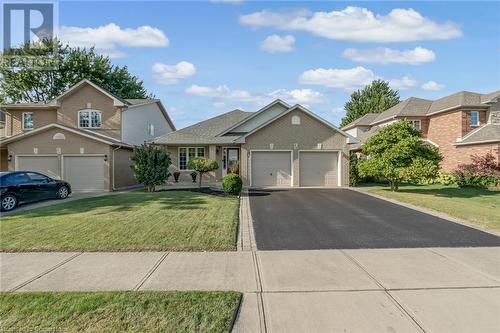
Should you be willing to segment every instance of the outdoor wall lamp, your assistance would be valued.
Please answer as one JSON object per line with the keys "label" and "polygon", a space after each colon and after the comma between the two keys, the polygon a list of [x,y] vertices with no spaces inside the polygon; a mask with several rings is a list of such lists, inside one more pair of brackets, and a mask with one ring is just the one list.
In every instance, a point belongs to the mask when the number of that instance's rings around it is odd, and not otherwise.
{"label": "outdoor wall lamp", "polygon": [[12,161],[12,156],[13,158],[12,154],[9,154],[8,156],[8,160],[9,162]]}
{"label": "outdoor wall lamp", "polygon": [[108,156],[106,153],[104,156],[104,160],[105,162],[108,161]]}

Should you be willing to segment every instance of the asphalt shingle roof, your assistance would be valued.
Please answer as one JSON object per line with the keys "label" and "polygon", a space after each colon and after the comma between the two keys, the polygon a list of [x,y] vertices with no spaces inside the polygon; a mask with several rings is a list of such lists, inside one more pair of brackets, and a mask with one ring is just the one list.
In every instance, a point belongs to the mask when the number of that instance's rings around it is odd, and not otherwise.
{"label": "asphalt shingle roof", "polygon": [[433,102],[430,100],[423,99],[412,97],[410,97],[385,111],[379,114],[371,123],[374,124],[383,121],[388,120],[396,116],[425,116],[429,108]]}
{"label": "asphalt shingle roof", "polygon": [[478,142],[491,141],[500,141],[500,124],[486,124],[465,136],[461,141],[456,144],[466,144]]}
{"label": "asphalt shingle roof", "polygon": [[342,128],[344,130],[357,126],[369,126],[379,115],[379,113],[370,113],[366,114],[354,121],[350,123]]}
{"label": "asphalt shingle roof", "polygon": [[254,112],[247,112],[239,110],[234,110],[198,123],[193,125],[158,137],[151,141],[155,143],[162,144],[189,144],[193,143],[214,144],[231,143],[240,136],[229,135],[223,136],[217,136],[222,132],[251,115]]}
{"label": "asphalt shingle roof", "polygon": [[125,99],[125,101],[132,105],[138,105],[143,104],[154,103],[159,101],[159,99],[155,99],[148,98],[144,99]]}

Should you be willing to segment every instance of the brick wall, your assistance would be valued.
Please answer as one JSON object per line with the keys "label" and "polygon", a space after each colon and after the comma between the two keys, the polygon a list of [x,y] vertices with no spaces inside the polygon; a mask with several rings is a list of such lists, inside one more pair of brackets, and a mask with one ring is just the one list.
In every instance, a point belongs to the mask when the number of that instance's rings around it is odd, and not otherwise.
{"label": "brick wall", "polygon": [[[470,115],[471,111],[462,111],[462,118],[461,122],[462,130],[462,137],[466,135],[468,133],[476,128],[471,126]],[[487,122],[487,118],[486,111],[478,111],[479,113],[479,120],[480,126],[485,124]]]}

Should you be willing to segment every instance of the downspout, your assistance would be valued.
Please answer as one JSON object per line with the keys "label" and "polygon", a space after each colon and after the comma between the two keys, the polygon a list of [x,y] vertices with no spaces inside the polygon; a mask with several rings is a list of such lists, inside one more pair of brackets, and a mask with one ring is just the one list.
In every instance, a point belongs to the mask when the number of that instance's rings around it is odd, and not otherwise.
{"label": "downspout", "polygon": [[112,154],[112,173],[113,171],[112,178],[112,190],[114,191],[116,190],[115,183],[115,151],[120,149],[124,146],[120,145],[117,148],[113,149]]}

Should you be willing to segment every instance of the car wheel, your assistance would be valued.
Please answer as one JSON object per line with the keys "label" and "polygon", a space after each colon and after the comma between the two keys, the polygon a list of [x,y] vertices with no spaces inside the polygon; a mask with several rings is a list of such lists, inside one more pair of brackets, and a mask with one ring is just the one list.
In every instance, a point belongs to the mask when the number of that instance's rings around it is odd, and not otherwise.
{"label": "car wheel", "polygon": [[66,199],[68,197],[69,193],[69,191],[67,187],[65,186],[61,186],[58,191],[57,196],[58,199]]}
{"label": "car wheel", "polygon": [[4,211],[8,211],[12,210],[16,207],[18,203],[18,199],[14,195],[8,194],[1,199],[1,210]]}

